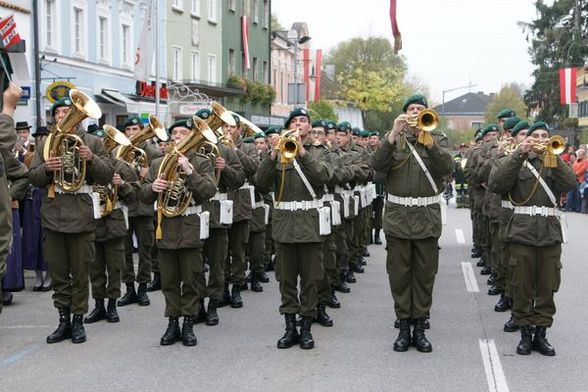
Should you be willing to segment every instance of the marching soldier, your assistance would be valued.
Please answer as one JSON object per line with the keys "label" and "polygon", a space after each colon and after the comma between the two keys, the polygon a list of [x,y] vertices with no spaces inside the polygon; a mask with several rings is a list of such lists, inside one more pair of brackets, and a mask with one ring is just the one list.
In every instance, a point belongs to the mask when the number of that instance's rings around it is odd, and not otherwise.
{"label": "marching soldier", "polygon": [[[374,181],[376,194],[372,204],[372,215],[370,228],[374,230],[373,238],[370,234],[371,239],[374,239],[370,242],[377,245],[383,244],[380,237],[380,232],[382,228],[383,207],[384,203],[385,189],[384,180],[385,182],[385,176],[381,176],[377,173],[374,173]],[[372,152],[372,156],[381,146],[380,134],[377,132],[372,132],[370,138],[370,145]]]}
{"label": "marching soldier", "polygon": [[[106,185],[112,180],[113,172],[110,156],[106,151],[101,140],[95,136],[87,134],[79,124],[74,133],[82,139],[83,145],[79,147],[80,158],[86,162],[87,170],[83,186],[77,192],[66,192],[57,185],[52,185],[55,175],[64,169],[64,163],[61,156],[53,156],[45,160],[43,156],[44,145],[48,138],[37,148],[29,175],[31,183],[37,187],[55,186],[55,194],[53,198],[46,196],[42,204],[41,214],[44,231],[45,256],[49,264],[54,293],[53,294],[54,306],[59,310],[59,325],[55,332],[47,337],[47,343],[55,343],[71,337],[72,343],[81,343],[86,341],[86,335],[83,325],[83,316],[88,310],[88,269],[94,258],[95,250],[94,245],[96,225],[91,194],[93,184]],[[65,117],[70,109],[71,101],[68,97],[56,101],[50,109],[57,125]],[[73,321],[70,320],[70,313],[73,313]]]}
{"label": "marching soldier", "polygon": [[[193,148],[179,157],[178,164],[186,175],[185,188],[192,193],[192,203],[182,215],[174,217],[163,217],[161,222],[162,238],[157,241],[162,290],[165,297],[165,314],[169,321],[167,329],[160,341],[160,345],[171,345],[180,340],[187,346],[193,346],[198,343],[193,331],[193,325],[199,312],[200,300],[204,296],[205,284],[203,271],[202,246],[200,227],[201,223],[202,203],[216,194],[216,187],[213,168],[208,157],[197,153]],[[160,193],[168,191],[171,184],[163,178],[157,176],[163,158],[158,158],[152,162],[147,176],[141,187],[141,196],[144,202],[153,205]],[[192,135],[192,120],[178,120],[169,129],[172,140],[178,143]],[[184,316],[181,332],[178,318]]]}
{"label": "marching soldier", "polygon": [[459,152],[453,156],[454,162],[454,169],[452,177],[455,181],[455,187],[457,196],[456,203],[457,208],[465,208],[469,205],[468,194],[468,184],[466,180],[464,172],[464,168],[467,163],[467,159],[465,156],[465,152],[467,147],[465,143],[461,143],[459,147]]}
{"label": "marching soldier", "polygon": [[416,115],[427,107],[427,101],[423,95],[414,95],[407,99],[403,107],[404,114],[397,117],[392,130],[383,141],[382,146],[374,155],[372,159],[374,170],[386,174],[386,206],[384,220],[384,229],[388,248],[386,265],[392,294],[394,299],[396,315],[399,320],[400,333],[394,344],[394,351],[406,351],[411,343],[410,329],[411,319],[415,324],[411,342],[421,352],[432,352],[432,346],[425,336],[425,322],[428,316],[432,301],[432,292],[438,265],[439,248],[438,241],[441,231],[444,202],[440,193],[443,188],[444,178],[452,172],[452,156],[444,149],[448,147],[447,138],[441,133],[433,132],[432,139],[428,141],[418,128],[409,127],[406,122],[406,116]]}
{"label": "marching soldier", "polygon": [[[505,229],[504,239],[509,243],[510,251],[509,263],[512,274],[513,309],[514,323],[521,328],[521,340],[517,347],[517,354],[528,355],[534,349],[547,356],[554,356],[556,352],[546,338],[546,329],[552,326],[555,310],[554,293],[558,291],[560,285],[561,255],[561,243],[565,241],[565,223],[558,208],[556,195],[567,192],[576,186],[576,178],[573,172],[559,157],[555,157],[555,167],[551,167],[547,164],[551,148],[549,144],[550,129],[545,122],[536,122],[527,131],[528,137],[516,149],[512,154],[500,160],[498,165],[494,167],[490,175],[489,186],[492,191],[508,197],[512,204],[513,214]],[[531,332],[531,325],[537,325],[534,337]]]}
{"label": "marching soldier", "polygon": [[[274,263],[273,259],[275,252],[274,242],[272,238],[272,226],[273,204],[273,200],[272,198],[273,192],[270,192],[266,197],[270,209],[269,216],[269,221],[266,227],[266,237],[264,260],[266,267],[266,271],[274,271]],[[268,148],[266,154],[262,155],[260,153],[260,159],[265,158],[265,155],[269,155],[270,151],[276,147],[280,134],[280,128],[276,126],[270,126],[265,132],[267,139]]]}

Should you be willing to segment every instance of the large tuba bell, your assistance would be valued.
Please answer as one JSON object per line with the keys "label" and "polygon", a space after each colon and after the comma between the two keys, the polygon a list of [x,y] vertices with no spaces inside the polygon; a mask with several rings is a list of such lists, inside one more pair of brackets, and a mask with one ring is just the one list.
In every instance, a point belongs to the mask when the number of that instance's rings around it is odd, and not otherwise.
{"label": "large tuba bell", "polygon": [[226,109],[221,105],[217,102],[212,102],[211,106],[212,116],[207,119],[206,122],[209,127],[213,132],[217,133],[217,130],[224,124],[232,126],[236,126],[237,124],[231,112]]}
{"label": "large tuba bell", "polygon": [[[57,124],[53,133],[49,134],[44,146],[43,156],[46,161],[51,157],[60,157],[62,161],[62,167],[54,176],[54,185],[56,185],[65,192],[75,192],[81,188],[85,181],[86,167],[86,162],[80,157],[79,148],[84,144],[81,138],[75,134],[78,124],[87,118],[99,119],[103,114],[96,103],[84,93],[76,89],[72,89],[69,93],[69,97],[71,104],[67,113],[63,119]],[[54,191],[54,187],[50,186],[48,190],[48,195],[51,199],[55,196]]]}
{"label": "large tuba bell", "polygon": [[[101,211],[101,216],[104,217],[112,213],[118,200],[118,188],[110,184],[106,185],[93,185],[93,191],[99,194]],[[131,143],[124,133],[121,132],[114,127],[106,124],[102,127],[105,133],[104,141],[104,145],[107,152],[110,153],[118,146],[124,147],[125,146],[129,146]]]}
{"label": "large tuba bell", "polygon": [[263,133],[263,131],[257,126],[253,123],[237,113],[231,112],[239,118],[242,130],[242,134],[246,137],[254,136],[255,134],[259,133]]}
{"label": "large tuba bell", "polygon": [[157,205],[157,220],[156,239],[162,239],[162,229],[161,224],[163,216],[170,218],[178,216],[184,213],[189,206],[192,200],[192,192],[188,190],[185,184],[186,178],[186,174],[178,163],[178,159],[192,149],[199,150],[207,142],[214,144],[218,143],[214,133],[203,120],[193,115],[191,128],[192,132],[165,155],[159,167],[157,177],[168,181],[169,185],[167,189],[158,196]]}

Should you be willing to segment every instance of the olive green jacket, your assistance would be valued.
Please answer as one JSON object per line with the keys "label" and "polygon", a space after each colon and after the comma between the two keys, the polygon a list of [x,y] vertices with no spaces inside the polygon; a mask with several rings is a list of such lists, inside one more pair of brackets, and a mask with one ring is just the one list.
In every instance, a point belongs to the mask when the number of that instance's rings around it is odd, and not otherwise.
{"label": "olive green jacket", "polygon": [[[90,194],[78,194],[66,193],[60,194],[56,192],[55,198],[51,199],[45,193],[41,209],[41,217],[42,227],[55,232],[66,233],[74,233],[95,232],[96,224],[94,217],[92,199]],[[92,160],[87,162],[86,177],[86,185],[105,185],[111,182],[113,175],[112,161],[110,155],[105,149],[101,139],[91,134],[87,134],[83,128],[78,127],[76,133],[94,154]],[[44,145],[49,139],[45,139],[37,149],[30,170],[29,175],[31,184],[39,188],[45,188],[53,182],[53,173],[45,171],[43,153]]]}
{"label": "olive green jacket", "polygon": [[11,201],[5,167],[4,156],[12,155],[12,151],[14,147],[16,139],[16,133],[14,127],[14,122],[12,118],[5,114],[0,114],[0,227],[6,228],[0,231],[0,279],[2,278],[5,266],[5,261],[9,252],[12,240],[12,220]]}
{"label": "olive green jacket", "polygon": [[[128,204],[129,214],[130,217],[134,217],[141,216],[150,217],[154,216],[154,208],[153,204],[149,204],[142,202],[140,197],[141,196],[137,195],[135,202]],[[138,147],[144,150],[147,157],[148,162],[153,162],[154,160],[163,156],[163,153],[156,147],[150,143],[145,141]],[[137,187],[137,192],[140,192],[139,187]]]}
{"label": "olive green jacket", "polygon": [[12,200],[19,201],[24,199],[29,185],[28,170],[25,164],[20,162],[14,155],[10,154],[5,157],[5,165],[6,175],[9,182],[10,196]]}
{"label": "olive green jacket", "polygon": [[[494,161],[499,158],[498,153],[498,146],[497,139],[494,139],[483,146],[485,147],[481,154],[486,158],[478,162],[477,175],[482,184],[487,184],[489,179],[490,172]],[[486,186],[484,195],[482,211],[484,215],[488,216],[494,222],[498,221],[501,207],[501,197],[489,190],[487,186]]]}
{"label": "olive green jacket", "polygon": [[485,193],[485,187],[480,181],[477,175],[476,169],[479,161],[483,159],[480,155],[481,153],[481,146],[476,146],[473,150],[466,164],[465,171],[466,178],[468,179],[468,183],[469,197],[473,199],[474,203],[473,206],[475,210],[482,210]]}
{"label": "olive green jacket", "polygon": [[[491,172],[488,185],[492,191],[506,197],[516,205],[545,207],[554,208],[547,194],[539,183],[535,189],[537,180],[533,173],[523,164],[527,159],[540,174],[556,197],[560,194],[576,188],[576,177],[573,171],[558,157],[557,168],[545,168],[541,169],[543,161],[542,156],[523,154],[517,150],[512,154],[497,161]],[[549,246],[562,242],[561,226],[558,218],[554,216],[512,214],[504,230],[504,241],[532,246]]]}
{"label": "olive green jacket", "polygon": [[[319,235],[319,215],[316,209],[294,211],[274,209],[272,219],[272,238],[276,241],[282,243],[309,243],[324,242],[324,236]],[[329,152],[325,146],[309,146],[305,155],[296,158],[301,169],[307,178],[316,194],[319,200],[322,196],[324,189],[323,185],[327,183],[332,175],[327,162]],[[279,195],[282,173],[282,166],[280,162],[280,153],[273,161],[269,155],[262,161],[256,174],[255,182],[260,187],[262,192],[274,191],[276,199]],[[284,189],[281,201],[287,202],[296,201],[309,201],[313,199],[293,165],[285,165],[284,170]]]}
{"label": "olive green jacket", "polygon": [[[198,214],[193,215],[172,217],[172,218],[163,217],[162,222],[163,238],[157,241],[157,247],[163,249],[201,248],[203,244],[200,238],[200,218]],[[192,193],[193,206],[202,205],[204,201],[214,196],[216,192],[216,185],[213,167],[208,157],[197,153],[192,150],[185,154],[185,155],[194,168],[193,173],[186,177],[186,189]],[[152,161],[149,172],[141,186],[141,198],[143,202],[152,205],[158,199],[159,193],[153,192],[152,188],[152,184],[157,177],[158,169],[164,157]]]}
{"label": "olive green jacket", "polygon": [[[372,156],[372,166],[376,171],[386,173],[386,192],[401,197],[426,197],[437,196],[434,191],[425,173],[406,144],[401,150],[398,138],[394,144],[390,144],[386,138],[383,142],[381,148]],[[411,239],[440,238],[442,227],[440,205],[418,206],[407,207],[386,201],[386,206],[383,227],[387,235],[391,235],[398,238]],[[433,132],[434,145],[429,149],[417,142],[415,137],[411,135],[407,137],[406,143],[412,143],[417,152],[430,172],[439,192],[443,191],[445,178],[451,174],[453,167],[453,160],[451,155],[446,149],[448,145],[447,138],[441,133]]]}
{"label": "olive green jacket", "polygon": [[[240,160],[244,170],[245,175],[250,184],[253,182],[253,178],[259,165],[259,156],[255,145],[250,143],[243,143],[240,137],[235,143],[237,150],[235,150]],[[233,209],[233,222],[237,222],[245,220],[250,220],[252,217],[252,203],[250,191],[246,189],[237,189],[229,192],[229,199],[234,200]]]}

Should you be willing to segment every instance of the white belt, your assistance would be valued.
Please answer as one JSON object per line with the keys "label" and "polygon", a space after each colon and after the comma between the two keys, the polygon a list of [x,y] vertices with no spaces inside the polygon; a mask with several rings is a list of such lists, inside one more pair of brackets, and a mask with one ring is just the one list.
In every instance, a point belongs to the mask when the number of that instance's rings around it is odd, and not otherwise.
{"label": "white belt", "polygon": [[513,204],[509,201],[505,200],[502,200],[501,203],[502,208],[511,209],[511,210],[515,208]]}
{"label": "white belt", "polygon": [[251,186],[248,182],[247,180],[244,184],[245,185],[243,185],[239,188],[237,189],[249,189]]}
{"label": "white belt", "polygon": [[113,209],[121,209],[126,206],[125,204],[119,201],[118,200]]}
{"label": "white belt", "polygon": [[309,201],[302,201],[282,202],[278,202],[274,203],[274,208],[278,210],[288,210],[292,211],[299,210],[306,210],[315,209],[323,207],[323,202],[319,200],[311,200]]}
{"label": "white belt", "polygon": [[228,199],[228,194],[226,193],[216,193],[215,196],[210,199],[212,201],[223,201]]}
{"label": "white belt", "polygon": [[254,206],[254,209],[261,208],[263,208],[264,204],[265,204],[263,200],[262,201],[256,202]]}
{"label": "white belt", "polygon": [[550,216],[559,216],[561,215],[560,211],[555,208],[535,206],[514,206],[514,213],[524,215],[535,216],[540,215],[545,217]]}
{"label": "white belt", "polygon": [[402,205],[406,207],[420,206],[421,207],[428,206],[441,203],[443,200],[443,195],[440,195],[428,197],[401,197],[393,195],[388,193],[387,196],[387,201],[388,201],[394,204]]}
{"label": "white belt", "polygon": [[88,185],[84,184],[86,185],[82,185],[82,187],[74,192],[67,192],[62,189],[57,185],[55,185],[54,189],[56,193],[63,194],[91,194],[93,191],[93,186]]}
{"label": "white belt", "polygon": [[202,206],[200,205],[196,205],[198,206],[192,206],[187,208],[186,211],[181,215],[184,216],[189,216],[199,214],[202,212]]}
{"label": "white belt", "polygon": [[325,202],[329,202],[334,201],[334,195],[329,193],[325,193],[321,199],[321,201]]}

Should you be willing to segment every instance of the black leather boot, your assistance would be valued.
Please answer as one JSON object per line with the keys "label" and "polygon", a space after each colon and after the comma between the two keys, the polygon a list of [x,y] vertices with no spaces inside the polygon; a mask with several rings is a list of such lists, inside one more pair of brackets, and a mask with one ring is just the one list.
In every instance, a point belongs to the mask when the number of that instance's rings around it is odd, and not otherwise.
{"label": "black leather boot", "polygon": [[135,290],[134,283],[127,283],[126,286],[126,292],[124,296],[118,301],[118,305],[119,307],[124,306],[126,306],[137,302],[137,294]]}
{"label": "black leather boot", "polygon": [[515,332],[520,328],[514,323],[514,319],[512,315],[512,313],[509,319],[504,325],[503,330],[506,332]]}
{"label": "black leather boot", "polygon": [[503,294],[503,290],[498,288],[497,286],[493,286],[488,289],[488,295],[492,296],[497,295]]}
{"label": "black leather boot", "polygon": [[362,250],[361,256],[366,257],[370,257],[370,253],[366,250],[364,250],[366,249]]}
{"label": "black leather boot", "polygon": [[496,273],[491,273],[489,278],[487,280],[487,285],[494,286],[496,283],[496,277],[497,277]]}
{"label": "black leather boot", "polygon": [[410,334],[410,320],[406,319],[398,320],[399,335],[394,343],[393,347],[394,351],[403,352],[407,351],[410,344],[411,339]]}
{"label": "black leather boot", "polygon": [[86,335],[85,330],[83,324],[83,314],[74,314],[72,320],[71,333],[71,337],[72,343],[82,343],[86,341]]}
{"label": "black leather boot", "polygon": [[227,284],[224,285],[223,294],[223,298],[222,302],[218,303],[217,304],[217,308],[220,308],[226,306],[230,304],[230,298],[231,298],[229,290],[229,285]]}
{"label": "black leather boot", "polygon": [[59,316],[59,324],[57,328],[51,335],[47,336],[46,340],[49,344],[53,343],[57,343],[67,339],[71,338],[71,330],[70,309],[67,307],[58,308]]}
{"label": "black leather boot", "polygon": [[214,326],[219,324],[219,318],[217,312],[217,305],[215,301],[211,300],[210,299],[208,306],[208,308],[206,316],[206,325],[210,326]]}
{"label": "black leather boot", "polygon": [[107,322],[112,323],[119,322],[120,320],[117,310],[116,305],[116,300],[114,299],[110,299],[108,300],[107,311]]}
{"label": "black leather boot", "polygon": [[427,353],[432,351],[432,345],[427,339],[425,335],[424,320],[426,319],[418,319],[416,322],[413,333],[412,343],[416,347],[419,352]]}
{"label": "black leather boot", "polygon": [[363,267],[361,266],[360,261],[359,259],[358,259],[355,264],[352,265],[352,271],[356,273],[364,273],[365,271]]}
{"label": "black leather boot", "polygon": [[251,290],[254,292],[263,292],[263,288],[260,282],[259,275],[258,273],[252,273],[251,280]]}
{"label": "black leather boot", "polygon": [[346,282],[346,273],[345,271],[341,271],[340,276],[340,281],[338,285],[333,285],[334,290],[338,291],[342,293],[348,293],[351,291],[349,287]]}
{"label": "black leather boot", "polygon": [[331,295],[330,295],[328,300],[325,304],[331,308],[340,308],[341,306],[341,304],[335,294],[334,289],[331,290]]}
{"label": "black leather boot", "polygon": [[277,348],[282,349],[290,348],[291,347],[299,342],[299,336],[298,331],[296,325],[296,314],[285,314],[286,331],[282,338],[278,340],[277,344]]}
{"label": "black leather boot", "polygon": [[193,331],[194,318],[185,316],[183,321],[182,330],[182,342],[184,346],[195,346],[197,343],[197,339]]}
{"label": "black leather boot", "polygon": [[491,270],[490,266],[486,264],[482,269],[480,272],[481,275],[490,275],[491,271]]}
{"label": "black leather boot", "polygon": [[476,266],[481,267],[482,267],[486,266],[486,262],[483,256],[476,264]]}
{"label": "black leather boot", "polygon": [[240,308],[243,306],[243,302],[240,294],[240,290],[238,286],[237,285],[233,285],[231,291],[230,304],[232,308]]}
{"label": "black leather boot", "polygon": [[323,302],[318,302],[317,307],[317,316],[315,320],[317,322],[321,325],[326,327],[330,327],[333,326],[333,320],[326,312],[326,304]]}
{"label": "black leather boot", "polygon": [[375,229],[374,240],[374,244],[379,245],[383,244],[380,238],[380,229]]}
{"label": "black leather boot", "polygon": [[84,320],[85,323],[93,323],[99,321],[108,319],[107,318],[107,313],[105,307],[105,303],[104,299],[95,299],[95,307],[93,310]]}
{"label": "black leather boot", "polygon": [[[357,280],[356,279],[353,270],[349,269],[351,270],[347,271],[345,279],[347,283],[356,283]],[[352,268],[354,267],[350,265],[350,268]]]}
{"label": "black leather boot", "polygon": [[181,330],[180,332],[179,322],[177,317],[169,317],[169,321],[168,326],[165,332],[160,341],[160,345],[166,346],[171,345],[178,341],[182,340]]}
{"label": "black leather boot", "polygon": [[204,299],[200,299],[199,301],[200,305],[198,314],[195,320],[192,321],[196,324],[205,322],[207,320],[207,316],[206,309],[204,305]]}
{"label": "black leather boot", "polygon": [[536,330],[532,344],[532,349],[546,356],[555,356],[555,351],[553,347],[546,338],[546,331],[547,327],[541,326],[536,326]]}
{"label": "black leather boot", "polygon": [[478,258],[482,256],[481,250],[477,248],[473,248],[471,252],[471,258]]}
{"label": "black leather boot", "polygon": [[301,326],[299,339],[300,343],[300,348],[305,349],[313,349],[315,343],[312,336],[311,332],[312,318],[310,317],[303,317]]}
{"label": "black leather boot", "polygon": [[269,275],[264,271],[262,271],[258,276],[260,282],[263,283],[268,283],[270,280]]}
{"label": "black leather boot", "polygon": [[161,280],[160,273],[156,272],[155,272],[152,280],[147,286],[147,292],[151,292],[161,290]]}
{"label": "black leather boot", "polygon": [[146,306],[150,305],[150,301],[147,295],[147,284],[145,283],[140,283],[138,288],[137,295],[137,301],[140,306]]}
{"label": "black leather boot", "polygon": [[499,312],[504,312],[510,309],[509,304],[509,300],[507,296],[503,293],[494,308],[494,311]]}
{"label": "black leather boot", "polygon": [[530,328],[527,324],[526,326],[521,327],[521,340],[518,345],[516,349],[517,354],[522,355],[528,355],[531,353],[532,345],[532,336]]}
{"label": "black leather boot", "polygon": [[374,236],[372,232],[370,231],[369,245],[370,244],[374,244]]}
{"label": "black leather boot", "polygon": [[359,257],[358,259],[358,263],[360,266],[364,266],[368,264],[367,263],[364,257]]}

